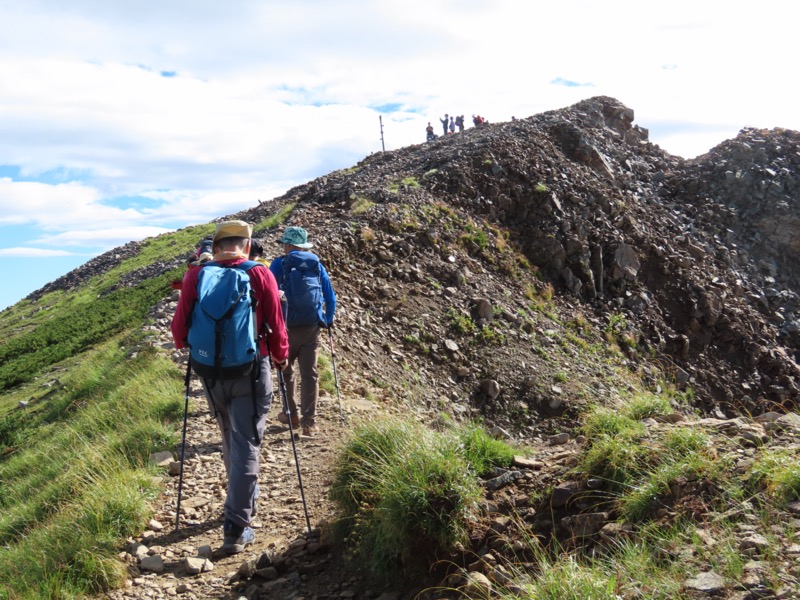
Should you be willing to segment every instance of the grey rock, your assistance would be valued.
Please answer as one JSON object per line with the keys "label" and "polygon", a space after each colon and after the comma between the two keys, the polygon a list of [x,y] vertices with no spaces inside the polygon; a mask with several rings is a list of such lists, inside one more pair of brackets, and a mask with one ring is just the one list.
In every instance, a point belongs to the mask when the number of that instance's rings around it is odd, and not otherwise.
{"label": "grey rock", "polygon": [[592,536],[598,532],[608,521],[609,515],[605,512],[596,512],[592,513],[582,513],[577,515],[564,517],[561,522],[562,526],[569,530],[572,536],[579,538]]}
{"label": "grey rock", "polygon": [[171,451],[159,451],[151,454],[149,458],[150,463],[161,466],[167,466],[174,461],[174,457]]}
{"label": "grey rock", "polygon": [[726,581],[724,577],[714,572],[702,572],[697,575],[687,580],[685,585],[690,590],[696,591],[707,594],[718,594],[725,590],[726,586]]}
{"label": "grey rock", "polygon": [[497,381],[490,379],[485,379],[480,381],[479,385],[480,387],[480,391],[491,399],[494,399],[498,397],[501,391],[500,385]]}
{"label": "grey rock", "polygon": [[155,554],[157,555],[147,556],[141,560],[139,565],[141,570],[159,574],[164,572],[165,568],[165,564],[161,555]]}
{"label": "grey rock", "polygon": [[476,319],[485,322],[492,321],[494,314],[492,304],[487,298],[475,298],[471,300],[473,314]]}
{"label": "grey rock", "polygon": [[207,559],[200,557],[186,557],[184,560],[184,570],[187,574],[191,575],[195,575],[203,572],[205,563],[206,563]]}
{"label": "grey rock", "polygon": [[615,279],[622,279],[635,280],[637,276],[640,266],[640,262],[636,250],[628,244],[621,243],[616,249],[614,255],[614,261],[612,265],[612,277]]}
{"label": "grey rock", "polygon": [[460,591],[466,598],[475,599],[481,599],[490,598],[492,591],[492,584],[488,577],[482,573],[478,572],[469,572],[466,576],[466,580],[461,587]]}
{"label": "grey rock", "polygon": [[565,506],[573,497],[581,491],[581,486],[578,482],[570,481],[563,482],[554,487],[552,491],[550,503],[552,507],[557,508]]}

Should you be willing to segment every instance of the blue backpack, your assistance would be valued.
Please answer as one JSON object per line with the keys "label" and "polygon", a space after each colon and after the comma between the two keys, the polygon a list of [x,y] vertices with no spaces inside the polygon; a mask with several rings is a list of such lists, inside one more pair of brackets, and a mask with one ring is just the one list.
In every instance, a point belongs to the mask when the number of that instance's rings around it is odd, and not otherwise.
{"label": "blue backpack", "polygon": [[226,267],[212,261],[203,266],[198,276],[197,297],[189,322],[188,344],[192,369],[201,377],[209,379],[232,379],[250,375],[258,364],[259,354],[258,337],[255,313],[256,301],[253,295],[248,271],[259,264],[253,261],[246,261],[240,264]]}
{"label": "blue backpack", "polygon": [[322,321],[320,314],[323,302],[321,279],[321,267],[319,259],[314,253],[303,251],[292,251],[282,259],[282,272],[281,289],[285,292],[287,299],[286,325],[289,327],[317,325]]}

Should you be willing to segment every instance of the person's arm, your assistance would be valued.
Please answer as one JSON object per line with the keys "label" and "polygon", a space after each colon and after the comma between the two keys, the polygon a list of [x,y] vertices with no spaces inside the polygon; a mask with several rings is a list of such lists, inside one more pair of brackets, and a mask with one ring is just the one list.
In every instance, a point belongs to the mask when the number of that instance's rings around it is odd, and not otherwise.
{"label": "person's arm", "polygon": [[323,296],[325,304],[324,316],[325,320],[325,325],[330,325],[333,321],[337,303],[336,295],[331,284],[330,279],[324,266],[320,263],[320,278]]}
{"label": "person's arm", "polygon": [[171,325],[171,329],[176,350],[186,347],[188,335],[188,320],[197,297],[197,279],[200,269],[191,269],[184,275],[179,300]]}
{"label": "person's arm", "polygon": [[262,351],[269,350],[274,363],[283,363],[288,357],[289,349],[286,328],[279,298],[278,286],[274,276],[270,269],[258,267],[254,267],[251,271],[251,276],[254,280],[253,285],[256,290],[258,301],[259,326],[266,323],[269,328],[263,328],[266,344]]}
{"label": "person's arm", "polygon": [[[273,276],[277,283],[282,279],[282,270],[283,256],[279,256],[272,260],[269,266],[269,269]],[[277,286],[280,287],[280,282]]]}

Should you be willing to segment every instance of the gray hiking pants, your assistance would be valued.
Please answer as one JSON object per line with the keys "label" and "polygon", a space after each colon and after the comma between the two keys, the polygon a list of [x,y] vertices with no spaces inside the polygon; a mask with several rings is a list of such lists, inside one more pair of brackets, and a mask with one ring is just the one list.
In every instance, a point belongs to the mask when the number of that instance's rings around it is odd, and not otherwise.
{"label": "gray hiking pants", "polygon": [[[211,388],[211,381],[203,379],[203,385],[210,410],[216,419],[222,435],[223,458],[228,478],[227,495],[225,505],[225,517],[238,526],[246,526],[250,523],[258,492],[258,479],[260,463],[260,444],[265,431],[266,418],[272,401],[272,380],[269,359],[264,357],[261,361],[261,377],[253,383],[251,376],[230,380],[216,380]],[[255,402],[253,396],[253,385],[255,385]]]}
{"label": "gray hiking pants", "polygon": [[320,329],[318,325],[307,327],[297,327],[287,328],[289,345],[288,367],[283,371],[287,392],[287,399],[292,415],[298,415],[297,406],[295,401],[297,377],[295,375],[294,365],[295,359],[298,363],[300,390],[300,410],[301,426],[306,427],[314,426],[315,422],[319,385],[319,376],[317,364],[320,342]]}

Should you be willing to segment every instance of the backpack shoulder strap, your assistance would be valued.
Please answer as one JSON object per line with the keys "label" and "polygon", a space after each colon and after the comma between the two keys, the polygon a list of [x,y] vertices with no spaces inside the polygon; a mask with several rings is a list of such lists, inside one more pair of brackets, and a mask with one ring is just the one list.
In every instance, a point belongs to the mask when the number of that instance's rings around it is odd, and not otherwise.
{"label": "backpack shoulder strap", "polygon": [[261,265],[264,266],[263,264],[255,261],[248,260],[241,263],[233,265],[220,265],[219,263],[213,262],[205,263],[202,267],[211,266],[220,266],[223,268],[232,268],[247,272],[254,267]]}
{"label": "backpack shoulder strap", "polygon": [[255,267],[260,265],[265,266],[260,263],[250,260],[248,260],[233,266],[246,272]]}

